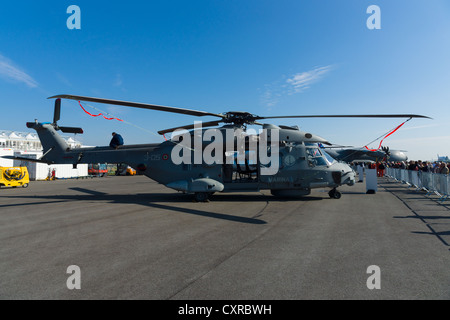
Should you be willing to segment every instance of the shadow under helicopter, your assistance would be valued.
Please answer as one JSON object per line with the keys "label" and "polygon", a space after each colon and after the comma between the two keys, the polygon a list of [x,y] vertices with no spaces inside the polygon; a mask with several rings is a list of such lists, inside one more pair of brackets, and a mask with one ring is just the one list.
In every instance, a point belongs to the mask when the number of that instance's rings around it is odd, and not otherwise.
{"label": "shadow under helicopter", "polygon": [[18,204],[10,204],[0,205],[0,208],[4,207],[54,204],[75,201],[86,201],[90,202],[97,201],[102,201],[114,204],[136,204],[152,208],[195,215],[210,218],[218,219],[240,223],[264,225],[268,223],[258,217],[262,216],[264,210],[271,204],[280,202],[297,201],[313,201],[326,200],[326,198],[310,196],[299,198],[279,198],[272,196],[261,194],[244,195],[240,194],[228,194],[212,195],[213,202],[266,202],[265,207],[252,217],[244,217],[236,215],[220,213],[197,209],[178,207],[167,203],[185,203],[192,202],[192,195],[187,194],[161,193],[117,194],[110,194],[88,189],[75,187],[68,189],[82,193],[75,195],[49,195],[17,196],[7,196],[10,198],[24,198],[48,200],[49,201],[36,201]]}

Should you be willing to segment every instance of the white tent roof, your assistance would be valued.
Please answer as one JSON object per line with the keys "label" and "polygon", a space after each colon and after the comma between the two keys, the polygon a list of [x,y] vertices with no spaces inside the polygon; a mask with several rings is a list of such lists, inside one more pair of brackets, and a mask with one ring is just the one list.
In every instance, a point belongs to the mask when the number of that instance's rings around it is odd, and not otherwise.
{"label": "white tent roof", "polygon": [[35,135],[31,133],[28,133],[25,138],[28,140],[38,140],[38,137]]}

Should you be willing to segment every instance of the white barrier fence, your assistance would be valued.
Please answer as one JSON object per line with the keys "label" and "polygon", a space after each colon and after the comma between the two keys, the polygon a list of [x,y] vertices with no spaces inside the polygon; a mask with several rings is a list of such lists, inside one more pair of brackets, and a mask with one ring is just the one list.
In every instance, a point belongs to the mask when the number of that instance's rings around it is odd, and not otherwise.
{"label": "white barrier fence", "polygon": [[438,201],[443,201],[450,197],[449,192],[450,176],[442,174],[427,172],[407,170],[403,169],[391,168],[386,168],[386,176],[394,179],[397,181],[407,184],[412,187],[416,187],[416,190],[423,190],[427,192],[427,196],[433,193],[440,197]]}

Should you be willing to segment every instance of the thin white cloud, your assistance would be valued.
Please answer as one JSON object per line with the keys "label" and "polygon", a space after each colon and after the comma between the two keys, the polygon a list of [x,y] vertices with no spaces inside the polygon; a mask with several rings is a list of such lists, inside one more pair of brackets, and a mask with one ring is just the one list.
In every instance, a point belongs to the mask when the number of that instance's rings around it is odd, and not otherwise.
{"label": "thin white cloud", "polygon": [[[398,132],[399,133],[405,131],[415,130],[428,128],[437,127],[441,127],[442,125],[443,124],[438,124],[422,125],[410,127],[406,126],[409,124],[406,124],[400,128]],[[391,131],[387,131],[385,130],[383,131],[377,131],[377,134],[381,134],[385,135]],[[391,128],[392,131],[395,128]],[[410,138],[413,139],[417,139],[415,138]],[[386,127],[385,129],[387,129]]]}
{"label": "thin white cloud", "polygon": [[408,130],[412,130],[421,129],[425,128],[438,127],[442,126],[442,124],[432,124],[430,125],[423,125],[411,127],[407,127],[400,129],[403,131]]}
{"label": "thin white cloud", "polygon": [[123,83],[121,74],[116,74],[116,76],[115,80],[113,84],[113,86],[118,87],[122,86]]}
{"label": "thin white cloud", "polygon": [[415,137],[400,139],[392,139],[391,142],[399,143],[412,142],[416,143],[418,145],[422,145],[422,144],[426,145],[432,143],[441,142],[443,141],[447,143],[450,142],[450,136],[448,135],[444,135],[440,136],[422,137]]}
{"label": "thin white cloud", "polygon": [[310,85],[318,81],[326,75],[332,68],[332,66],[327,66],[323,67],[319,67],[309,71],[298,73],[287,79],[286,82],[290,86],[290,90],[291,90],[290,94],[297,93],[301,92],[310,87]]}
{"label": "thin white cloud", "polygon": [[265,85],[265,88],[263,93],[261,96],[261,101],[269,110],[277,104],[279,100],[282,95],[280,88],[278,85],[270,84],[272,85]]}
{"label": "thin white cloud", "polygon": [[23,83],[32,88],[38,87],[38,83],[29,75],[18,67],[9,59],[0,54],[0,76],[8,81],[19,82]]}
{"label": "thin white cloud", "polygon": [[65,76],[58,72],[55,73],[57,79],[62,83],[67,86],[69,87],[73,87],[73,86],[69,80]]}
{"label": "thin white cloud", "polygon": [[294,74],[287,77],[285,75],[282,80],[281,79],[270,84],[265,85],[261,97],[261,103],[265,105],[269,110],[277,105],[281,98],[286,95],[291,95],[302,92],[310,87],[314,83],[319,81],[334,68],[332,65],[321,67],[317,67],[311,70]]}

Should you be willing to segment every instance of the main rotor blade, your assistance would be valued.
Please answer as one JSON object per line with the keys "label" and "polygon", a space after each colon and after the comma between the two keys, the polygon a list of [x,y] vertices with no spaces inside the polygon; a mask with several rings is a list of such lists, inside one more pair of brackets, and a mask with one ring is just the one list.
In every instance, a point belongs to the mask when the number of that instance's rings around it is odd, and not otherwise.
{"label": "main rotor blade", "polygon": [[147,109],[175,113],[183,114],[202,117],[203,116],[213,116],[217,117],[224,118],[224,115],[195,110],[180,108],[148,104],[107,99],[90,97],[71,95],[67,95],[63,94],[50,97],[48,99],[58,98],[63,99],[67,99],[79,101],[86,101],[90,102],[108,104]]}
{"label": "main rotor blade", "polygon": [[[185,129],[187,130],[195,128],[195,124],[191,124],[193,125],[186,125],[164,130],[158,131],[158,134],[162,135],[169,132],[172,132],[178,129]],[[219,125],[222,121],[223,120],[217,120],[219,121],[203,122],[201,123],[201,127],[204,128],[208,127],[215,126]]]}
{"label": "main rotor blade", "polygon": [[305,115],[283,116],[278,116],[258,117],[260,116],[255,117],[255,120],[268,119],[292,118],[422,118],[433,119],[429,117],[421,115],[411,114],[372,114],[372,115],[369,114],[365,115]]}

